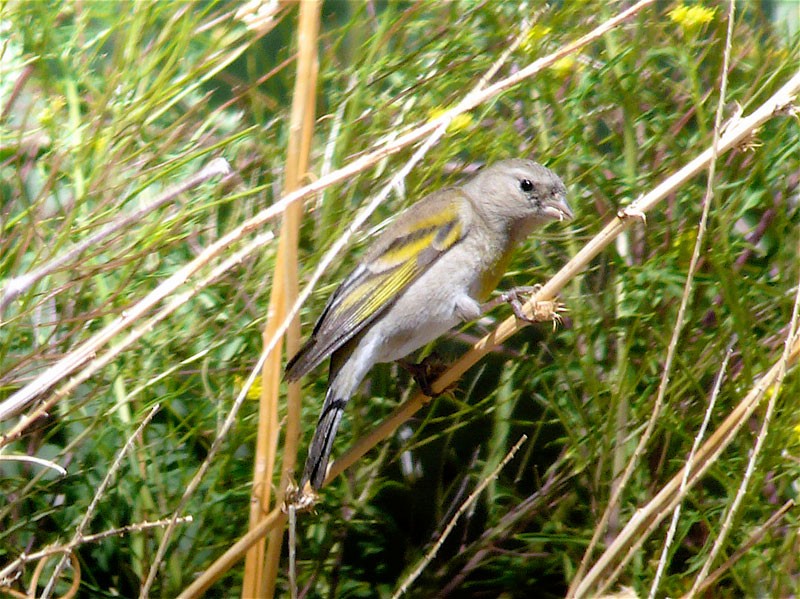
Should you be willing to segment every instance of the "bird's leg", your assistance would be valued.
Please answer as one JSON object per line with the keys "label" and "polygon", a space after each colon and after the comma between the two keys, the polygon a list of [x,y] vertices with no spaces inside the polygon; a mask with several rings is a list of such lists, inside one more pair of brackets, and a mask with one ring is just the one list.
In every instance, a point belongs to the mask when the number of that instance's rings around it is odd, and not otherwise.
{"label": "bird's leg", "polygon": [[398,365],[409,373],[425,395],[432,398],[442,394],[443,392],[437,393],[433,391],[431,385],[447,368],[447,366],[438,354],[434,352],[425,357],[421,362],[417,363],[412,362],[404,358],[396,361]]}
{"label": "bird's leg", "polygon": [[564,307],[560,303],[554,300],[544,300],[536,301],[533,305],[533,317],[528,316],[523,310],[523,305],[521,300],[521,296],[535,294],[541,289],[541,285],[536,285],[532,286],[522,286],[513,288],[499,295],[483,305],[484,313],[503,303],[508,303],[511,307],[514,314],[518,319],[527,322],[532,323],[553,320],[556,324],[562,320],[559,311]]}

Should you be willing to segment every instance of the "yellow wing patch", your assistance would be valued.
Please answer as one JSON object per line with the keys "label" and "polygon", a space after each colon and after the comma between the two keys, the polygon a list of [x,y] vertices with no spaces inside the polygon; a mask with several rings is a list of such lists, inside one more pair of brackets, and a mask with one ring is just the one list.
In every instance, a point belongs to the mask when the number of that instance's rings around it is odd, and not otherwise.
{"label": "yellow wing patch", "polygon": [[351,292],[342,302],[339,308],[342,312],[350,311],[347,322],[356,325],[390,304],[416,275],[414,262],[408,261],[390,271],[374,275],[368,278],[355,288]]}
{"label": "yellow wing patch", "polygon": [[290,364],[286,375],[293,380],[308,371],[351,339],[387,308],[434,262],[462,239],[466,232],[457,201],[452,200],[428,205],[430,209],[411,218],[401,219],[387,232],[391,235],[384,243],[373,247],[365,264],[357,268],[337,289],[315,327],[313,335]]}

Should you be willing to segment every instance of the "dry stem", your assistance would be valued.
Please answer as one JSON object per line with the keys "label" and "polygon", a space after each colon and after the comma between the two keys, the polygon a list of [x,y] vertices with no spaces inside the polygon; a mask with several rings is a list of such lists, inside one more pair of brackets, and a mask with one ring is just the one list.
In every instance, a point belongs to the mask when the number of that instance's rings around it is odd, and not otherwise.
{"label": "dry stem", "polygon": [[482,481],[460,506],[447,525],[438,539],[416,567],[393,595],[393,599],[397,599],[407,591],[409,586],[417,579],[424,569],[436,555],[443,544],[454,528],[458,520],[461,516],[475,501],[492,480],[494,480],[505,466],[514,456],[522,445],[527,439],[527,435],[523,435],[506,455],[493,471]]}
{"label": "dry stem", "polygon": [[[303,205],[296,203],[287,208],[283,218],[266,326],[263,332],[264,345],[269,347],[271,339],[275,339],[262,368],[262,391],[260,399],[257,438],[249,528],[255,527],[270,507],[280,428],[278,413],[282,368],[281,335],[275,335],[275,331],[286,316],[287,309],[295,302],[298,293],[297,250]],[[299,188],[308,170],[314,128],[318,63],[318,37],[321,3],[316,0],[301,2],[299,12],[297,69],[290,121],[290,131],[285,168],[285,189],[290,192]],[[268,546],[261,540],[247,553],[241,597],[260,596],[273,596],[283,539],[283,522],[270,534]],[[274,504],[280,504],[295,464],[300,430],[301,399],[299,383],[288,384],[286,420],[281,477]],[[286,334],[286,349],[289,356],[299,349],[300,323],[296,314],[290,319]]]}

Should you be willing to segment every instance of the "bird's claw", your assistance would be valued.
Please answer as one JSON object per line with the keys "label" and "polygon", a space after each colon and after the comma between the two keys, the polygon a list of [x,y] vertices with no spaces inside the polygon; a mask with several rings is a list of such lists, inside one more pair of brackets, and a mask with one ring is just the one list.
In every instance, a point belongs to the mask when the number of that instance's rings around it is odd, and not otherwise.
{"label": "bird's claw", "polygon": [[308,483],[302,489],[292,481],[287,486],[282,506],[282,510],[286,515],[292,507],[297,512],[308,512],[313,510],[315,504],[319,502],[319,496]]}
{"label": "bird's claw", "polygon": [[432,385],[447,368],[447,366],[435,352],[427,356],[419,363],[415,363],[402,359],[397,361],[398,365],[408,372],[417,384],[422,392],[427,396],[433,398],[445,393],[447,389],[440,392],[433,391]]}
{"label": "bird's claw", "polygon": [[507,302],[511,307],[514,314],[519,320],[530,323],[534,323],[548,321],[554,321],[554,326],[562,321],[560,311],[564,311],[564,305],[555,300],[538,300],[529,302],[532,314],[528,315],[525,311],[521,300],[521,296],[527,294],[536,294],[541,288],[541,284],[528,287],[518,287],[505,292],[500,295],[501,300]]}
{"label": "bird's claw", "polygon": [[529,301],[528,304],[531,308],[531,313],[529,316],[525,311],[520,296],[524,294],[536,293],[543,287],[540,285],[535,285],[532,287],[517,287],[500,295],[500,299],[508,303],[517,318],[522,321],[531,323],[553,321],[553,328],[562,323],[561,314],[565,309],[565,305],[556,300],[541,300]]}

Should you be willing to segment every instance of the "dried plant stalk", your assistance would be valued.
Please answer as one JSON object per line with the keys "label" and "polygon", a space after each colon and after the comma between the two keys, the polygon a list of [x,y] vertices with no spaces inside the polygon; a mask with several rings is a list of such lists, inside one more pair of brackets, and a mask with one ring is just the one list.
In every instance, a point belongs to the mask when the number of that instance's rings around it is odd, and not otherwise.
{"label": "dried plant stalk", "polygon": [[[299,3],[298,59],[285,171],[285,189],[290,192],[299,188],[308,168],[315,115],[316,85],[318,70],[318,37],[321,3],[316,0]],[[274,476],[280,426],[278,414],[282,368],[282,345],[279,341],[269,352],[262,368],[262,379],[250,520],[251,531],[264,518],[272,503],[271,493]],[[263,333],[264,344],[268,345],[298,295],[297,272],[297,247],[303,208],[299,202],[287,207],[283,219],[266,327]],[[268,548],[263,538],[247,554],[242,591],[242,597],[272,596],[278,570],[285,518],[281,516],[269,539]],[[300,385],[294,382],[288,386],[288,410],[280,485],[275,497],[275,504],[280,503],[296,460],[300,414]],[[300,331],[299,318],[295,314],[286,333],[286,350],[290,354],[299,349]]]}

